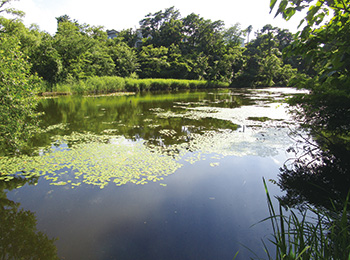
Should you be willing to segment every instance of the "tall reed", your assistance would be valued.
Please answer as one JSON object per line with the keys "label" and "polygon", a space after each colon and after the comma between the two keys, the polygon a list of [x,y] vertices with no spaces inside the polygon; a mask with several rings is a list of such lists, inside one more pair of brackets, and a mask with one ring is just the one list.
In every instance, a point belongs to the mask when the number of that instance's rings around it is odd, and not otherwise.
{"label": "tall reed", "polygon": [[348,209],[349,201],[349,195],[344,204],[342,212],[329,212],[325,210],[309,206],[306,210],[297,212],[290,210],[288,215],[279,203],[278,213],[274,208],[267,186],[265,179],[263,179],[265,189],[267,197],[269,212],[270,216],[262,221],[270,220],[272,225],[273,232],[272,237],[269,241],[273,244],[276,252],[274,254],[269,251],[265,242],[263,241],[264,248],[268,259],[281,260],[279,259],[287,260],[298,259],[307,260],[311,259],[318,260],[332,259],[337,260],[350,260],[350,229]]}
{"label": "tall reed", "polygon": [[67,92],[75,94],[94,93],[92,94],[117,92],[124,91],[129,91],[133,92],[146,91],[172,90],[189,89],[219,88],[229,87],[228,83],[206,81],[202,80],[193,80],[171,79],[151,79],[153,78],[146,79],[124,78],[113,76],[105,76],[101,77],[91,77],[84,80],[74,81],[71,80],[66,83],[58,83],[53,88],[48,85],[43,84],[43,88],[47,87],[46,91]]}

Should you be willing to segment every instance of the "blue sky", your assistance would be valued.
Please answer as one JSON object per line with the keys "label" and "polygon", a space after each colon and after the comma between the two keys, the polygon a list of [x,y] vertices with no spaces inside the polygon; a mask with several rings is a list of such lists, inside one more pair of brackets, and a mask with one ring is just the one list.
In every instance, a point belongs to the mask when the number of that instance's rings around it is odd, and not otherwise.
{"label": "blue sky", "polygon": [[139,21],[145,17],[148,13],[153,13],[166,8],[173,6],[178,9],[183,17],[191,13],[195,13],[206,19],[217,20],[221,20],[225,22],[226,28],[239,22],[243,30],[252,24],[254,31],[260,29],[266,24],[270,24],[296,32],[301,17],[299,16],[286,23],[282,18],[274,18],[274,14],[269,14],[269,0],[220,0],[210,1],[188,0],[96,0],[27,0],[14,1],[12,5],[18,9],[27,12],[23,22],[27,25],[34,23],[39,25],[40,29],[48,32],[52,34],[56,32],[56,17],[66,14],[82,23],[104,26],[107,29],[114,29],[119,30],[137,27]]}

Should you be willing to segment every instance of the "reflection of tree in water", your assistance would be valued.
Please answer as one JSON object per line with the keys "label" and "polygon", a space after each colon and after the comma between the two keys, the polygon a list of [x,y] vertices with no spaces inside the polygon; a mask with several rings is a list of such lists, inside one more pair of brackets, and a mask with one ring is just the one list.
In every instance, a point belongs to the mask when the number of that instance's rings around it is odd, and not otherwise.
{"label": "reflection of tree in water", "polygon": [[28,260],[33,259],[46,259],[44,260],[58,259],[57,250],[54,244],[55,239],[50,239],[43,233],[36,230],[36,219],[34,213],[19,208],[20,204],[7,199],[6,192],[14,189],[27,183],[33,184],[37,182],[37,178],[33,178],[29,180],[24,178],[16,177],[10,181],[0,181],[0,259],[24,259]]}
{"label": "reflection of tree in water", "polygon": [[334,206],[338,210],[342,209],[350,188],[350,149],[342,142],[331,142],[325,139],[319,139],[316,144],[309,143],[303,147],[304,156],[296,160],[289,166],[285,166],[281,169],[278,183],[282,190],[286,191],[286,195],[280,198],[281,202],[285,205],[292,206],[300,206],[309,204],[329,210],[334,210]]}
{"label": "reflection of tree in water", "polygon": [[[184,113],[189,111],[188,108],[204,106],[221,107],[233,108],[245,104],[250,104],[249,98],[241,96],[234,96],[229,93],[222,93],[222,91],[212,90],[209,92],[180,92],[175,94],[169,93],[141,94],[134,96],[85,98],[79,97],[65,97],[54,99],[47,99],[41,100],[37,110],[44,113],[41,119],[41,127],[46,130],[39,133],[29,143],[28,147],[42,147],[51,146],[53,135],[68,135],[74,132],[90,132],[95,134],[99,134],[113,130],[115,134],[122,135],[129,139],[134,140],[142,139],[151,141],[157,139],[162,138],[167,145],[174,144],[176,139],[159,133],[159,129],[168,129],[176,131],[180,138],[185,135],[181,130],[181,125],[190,125],[197,126],[199,132],[204,127],[209,130],[221,128],[237,129],[237,126],[226,120],[221,120],[213,118],[203,118],[202,120],[190,119],[180,116]],[[159,117],[153,109],[160,108],[164,111],[172,112],[178,116],[175,117]],[[58,126],[58,124],[65,127],[59,127],[48,129],[52,126]]]}

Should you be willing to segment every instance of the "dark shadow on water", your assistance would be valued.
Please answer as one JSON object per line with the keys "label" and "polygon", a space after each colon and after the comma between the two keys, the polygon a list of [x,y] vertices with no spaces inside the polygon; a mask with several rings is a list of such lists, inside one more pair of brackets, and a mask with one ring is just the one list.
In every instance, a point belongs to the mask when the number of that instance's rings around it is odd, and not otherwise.
{"label": "dark shadow on water", "polygon": [[26,210],[20,208],[20,204],[7,199],[7,191],[10,191],[26,184],[34,184],[37,182],[38,178],[27,179],[19,177],[15,177],[9,181],[0,180],[0,259],[45,259],[49,260],[54,259],[59,259],[57,255],[57,250],[54,243],[55,243],[56,239],[49,239],[47,235],[37,230],[36,225],[36,218],[33,212]]}
{"label": "dark shadow on water", "polygon": [[342,142],[331,142],[325,138],[318,139],[316,143],[305,143],[301,152],[305,155],[280,169],[278,185],[287,193],[279,199],[283,204],[292,207],[302,207],[309,204],[327,210],[334,211],[335,209],[341,211],[343,207],[350,188],[350,149]]}

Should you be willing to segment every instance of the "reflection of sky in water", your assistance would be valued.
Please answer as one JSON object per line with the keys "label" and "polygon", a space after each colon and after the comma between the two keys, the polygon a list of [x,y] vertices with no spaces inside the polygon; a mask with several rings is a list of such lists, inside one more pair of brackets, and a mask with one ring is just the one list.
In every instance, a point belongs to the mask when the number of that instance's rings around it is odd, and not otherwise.
{"label": "reflection of sky in water", "polygon": [[[38,187],[26,186],[9,196],[21,203],[24,207],[36,212],[40,230],[44,230],[50,236],[60,237],[57,243],[60,255],[69,259],[108,259],[112,256],[122,259],[231,259],[237,250],[240,250],[240,259],[247,259],[247,253],[238,243],[244,244],[260,252],[260,238],[271,232],[265,224],[250,227],[268,215],[267,206],[261,177],[274,178],[279,166],[272,159],[253,156],[245,157],[228,157],[221,159],[219,167],[208,167],[209,163],[217,160],[200,161],[194,165],[187,164],[173,175],[168,176],[165,180],[167,186],[163,187],[155,183],[142,186],[128,184],[117,189],[113,186],[108,186],[102,190],[89,186],[83,186],[73,190],[65,186],[54,188],[40,180]],[[272,193],[276,194],[277,189],[270,184]],[[30,198],[25,194],[31,194]]]}
{"label": "reflection of sky in water", "polygon": [[[237,108],[219,108],[207,107],[185,108],[185,113],[165,112],[161,109],[153,109],[156,116],[164,119],[177,117],[199,121],[210,118],[230,122],[234,125],[240,125],[239,130],[215,128],[211,130],[202,130],[198,133],[192,131],[199,126],[181,126],[181,134],[173,129],[158,129],[159,137],[153,140],[156,145],[151,143],[151,139],[145,140],[139,137],[137,141],[131,140],[119,135],[97,135],[90,133],[80,133],[74,132],[69,135],[51,137],[55,141],[50,150],[46,148],[45,153],[39,151],[39,156],[32,158],[25,157],[22,164],[20,158],[17,163],[12,163],[11,168],[13,172],[30,172],[34,175],[39,173],[53,184],[58,185],[69,185],[73,188],[83,183],[98,185],[101,189],[113,182],[119,186],[129,182],[140,184],[145,184],[150,181],[158,181],[174,172],[183,165],[183,161],[194,163],[203,159],[209,154],[215,154],[220,157],[227,156],[245,156],[249,155],[268,156],[274,156],[292,144],[288,135],[289,129],[285,123],[289,119],[284,105],[273,103],[262,107],[252,106],[244,106]],[[261,117],[269,118],[267,123],[248,119]],[[172,144],[166,144],[163,139],[173,140]],[[10,168],[4,163],[2,168]]]}
{"label": "reflection of sky in water", "polygon": [[[54,153],[41,152],[41,159],[51,158],[54,168],[63,161],[68,162],[61,170],[47,169],[47,177],[54,173],[58,183],[81,182],[80,186],[74,187],[70,185],[58,186],[49,185],[53,180],[40,178],[37,186],[26,186],[8,193],[8,198],[20,203],[23,208],[35,212],[38,220],[38,228],[51,237],[58,237],[57,245],[60,257],[70,259],[231,259],[239,249],[238,259],[247,259],[249,254],[240,243],[261,254],[263,250],[260,239],[271,233],[268,223],[251,226],[268,216],[267,205],[262,181],[262,177],[275,179],[279,168],[287,158],[284,150],[292,144],[288,136],[290,119],[286,113],[285,105],[262,101],[255,105],[230,108],[207,106],[207,102],[195,101],[173,102],[176,112],[153,105],[144,110],[145,116],[141,121],[137,117],[133,122],[146,122],[145,126],[133,124],[139,133],[127,129],[127,118],[122,120],[118,115],[125,115],[110,108],[104,110],[106,114],[115,113],[111,120],[99,124],[99,134],[80,134],[66,131],[74,124],[78,125],[79,120],[87,120],[84,125],[97,124],[92,117],[83,116],[61,125],[51,128],[67,132],[54,137]],[[159,171],[158,177],[163,177],[157,182],[149,181],[147,185],[140,185],[127,181],[122,186],[106,185],[115,178],[124,178],[123,169],[127,169],[134,179],[140,178],[138,174],[147,168],[151,167],[153,174]],[[209,118],[227,121],[239,125],[239,129],[219,128],[208,129],[207,125],[195,124]],[[277,99],[279,94],[267,94],[259,90],[254,90],[255,99],[265,97]],[[94,177],[103,184],[97,187],[81,180]],[[139,136],[133,139],[119,133],[123,127],[133,136]],[[141,131],[145,127],[151,129],[150,137],[146,138]],[[274,119],[263,122],[247,119],[252,117]],[[277,187],[270,185],[271,194],[279,194]],[[133,167],[120,163],[121,159],[132,162]],[[96,173],[97,166],[105,167],[100,172],[101,178]],[[184,119],[172,125],[171,119]],[[75,174],[82,168],[86,170],[82,175]],[[94,171],[88,172],[87,166],[94,167]],[[152,143],[152,138],[156,138],[157,144]],[[158,168],[160,164],[166,173]],[[197,102],[200,106],[193,106]]]}

